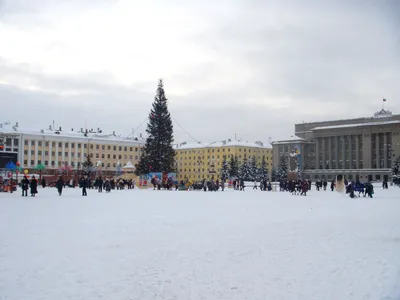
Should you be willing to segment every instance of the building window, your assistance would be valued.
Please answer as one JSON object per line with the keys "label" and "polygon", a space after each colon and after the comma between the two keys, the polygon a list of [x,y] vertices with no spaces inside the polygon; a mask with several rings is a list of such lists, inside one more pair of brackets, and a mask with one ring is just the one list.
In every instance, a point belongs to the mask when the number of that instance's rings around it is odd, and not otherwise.
{"label": "building window", "polygon": [[87,144],[83,144],[85,150],[86,148],[87,150]]}
{"label": "building window", "polygon": [[31,141],[31,146],[35,146],[35,141]]}
{"label": "building window", "polygon": [[93,144],[90,144],[90,149],[93,149]]}
{"label": "building window", "polygon": [[132,159],[133,157],[134,156],[130,155],[129,158]]}
{"label": "building window", "polygon": [[52,151],[52,156],[55,156],[55,151]]}
{"label": "building window", "polygon": [[74,149],[75,147],[75,143],[71,143],[71,148]]}
{"label": "building window", "polygon": [[59,151],[58,154],[58,156],[62,156],[62,152]]}
{"label": "building window", "polygon": [[65,152],[65,157],[68,157],[68,152]]}
{"label": "building window", "polygon": [[78,144],[78,149],[82,148],[81,147],[81,144],[79,142]]}
{"label": "building window", "polygon": [[139,151],[138,150],[138,148],[135,148],[135,152]]}
{"label": "building window", "polygon": [[107,167],[109,168],[110,167],[110,163],[107,163]]}
{"label": "building window", "polygon": [[93,153],[90,153],[90,157],[93,158]]}
{"label": "building window", "polygon": [[107,154],[107,158],[110,159],[111,155],[109,154]]}
{"label": "building window", "polygon": [[133,147],[130,147],[130,151],[132,152],[133,151]]}
{"label": "building window", "polygon": [[18,146],[19,142],[18,139],[14,139],[14,146]]}
{"label": "building window", "polygon": [[124,147],[124,151],[127,151],[127,147]]}
{"label": "building window", "polygon": [[122,159],[122,155],[119,155],[119,159]]}
{"label": "building window", "polygon": [[111,148],[111,146],[108,146],[108,150],[112,149]]}
{"label": "building window", "polygon": [[113,150],[116,151],[116,146],[113,146]]}
{"label": "building window", "polygon": [[42,155],[42,151],[40,149],[38,152],[38,155]]}
{"label": "building window", "polygon": [[96,153],[96,158],[99,158],[99,153]]}
{"label": "building window", "polygon": [[114,159],[116,159],[116,155],[114,153],[113,158]]}
{"label": "building window", "polygon": [[80,158],[81,157],[81,153],[78,152],[77,157]]}
{"label": "building window", "polygon": [[24,150],[24,155],[28,155],[28,150]]}
{"label": "building window", "polygon": [[135,156],[135,160],[138,160],[138,156]]}
{"label": "building window", "polygon": [[75,165],[75,163],[73,162],[71,162],[71,167],[74,167]]}
{"label": "building window", "polygon": [[46,159],[45,163],[45,166],[48,166],[48,161]]}
{"label": "building window", "polygon": [[105,158],[105,154],[102,154],[102,159],[104,159]]}
{"label": "building window", "polygon": [[122,151],[122,147],[120,145],[119,147],[119,151]]}
{"label": "building window", "polygon": [[34,150],[31,150],[31,155],[34,155]]}
{"label": "building window", "polygon": [[28,162],[27,160],[24,160],[24,164],[25,166],[29,163]]}
{"label": "building window", "polygon": [[34,160],[31,160],[31,161],[30,165],[34,165]]}
{"label": "building window", "polygon": [[102,150],[105,150],[105,146],[103,144],[102,146]]}
{"label": "building window", "polygon": [[24,143],[27,147],[28,144],[28,140],[25,140]]}
{"label": "building window", "polygon": [[96,145],[96,149],[98,150],[99,149],[99,145]]}
{"label": "building window", "polygon": [[116,167],[116,163],[113,163],[113,167]]}

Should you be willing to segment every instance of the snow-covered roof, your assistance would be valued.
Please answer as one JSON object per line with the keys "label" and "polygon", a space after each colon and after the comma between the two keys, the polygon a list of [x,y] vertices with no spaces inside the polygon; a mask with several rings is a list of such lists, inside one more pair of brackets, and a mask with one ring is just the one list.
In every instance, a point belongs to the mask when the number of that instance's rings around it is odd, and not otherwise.
{"label": "snow-covered roof", "polygon": [[288,138],[281,140],[272,142],[272,144],[286,144],[296,142],[305,141],[305,139],[297,136],[295,135],[293,135]]}
{"label": "snow-covered roof", "polygon": [[41,137],[53,137],[74,139],[88,141],[104,141],[127,142],[131,142],[141,144],[145,142],[144,138],[139,137],[135,137],[128,135],[117,134],[114,132],[110,134],[106,134],[99,130],[97,131],[90,131],[86,133],[85,132],[70,130],[48,129],[22,128],[17,124],[12,126],[10,122],[0,122],[0,134],[8,135],[31,135]]}
{"label": "snow-covered roof", "polygon": [[234,146],[245,147],[262,148],[269,149],[271,148],[266,146],[261,142],[251,142],[240,140],[241,141],[235,140],[227,140],[225,141],[209,143],[203,143],[191,144],[183,143],[179,145],[175,145],[175,149],[178,150],[187,150],[192,149],[209,148],[230,147]]}
{"label": "snow-covered roof", "polygon": [[122,168],[125,169],[134,169],[135,168],[131,162],[130,159],[127,164]]}
{"label": "snow-covered roof", "polygon": [[400,120],[393,120],[393,121],[373,122],[360,123],[354,124],[350,124],[336,125],[326,126],[316,127],[312,129],[313,131],[316,130],[327,130],[331,129],[350,128],[354,127],[373,126],[380,126],[394,124],[400,124]]}

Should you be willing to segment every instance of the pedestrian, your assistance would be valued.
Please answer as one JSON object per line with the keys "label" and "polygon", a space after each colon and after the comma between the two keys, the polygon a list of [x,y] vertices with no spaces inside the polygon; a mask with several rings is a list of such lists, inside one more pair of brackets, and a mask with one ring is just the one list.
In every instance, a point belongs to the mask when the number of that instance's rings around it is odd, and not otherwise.
{"label": "pedestrian", "polygon": [[43,177],[41,181],[42,188],[45,188],[46,186],[46,181],[44,177]]}
{"label": "pedestrian", "polygon": [[254,180],[253,190],[256,189],[257,190],[258,189],[257,182],[258,181]]}
{"label": "pedestrian", "polygon": [[56,184],[56,186],[60,197],[62,194],[62,190],[64,186],[64,182],[63,181],[62,176],[60,176],[57,181]]}
{"label": "pedestrian", "polygon": [[35,194],[38,193],[37,189],[37,185],[38,183],[35,177],[36,176],[33,176],[31,181],[30,184],[30,189],[31,197],[35,197]]}
{"label": "pedestrian", "polygon": [[29,181],[27,177],[28,176],[24,176],[24,177],[21,183],[22,192],[22,196],[27,196],[27,192],[29,188]]}
{"label": "pedestrian", "polygon": [[88,181],[82,176],[80,183],[80,184],[82,188],[82,196],[87,196],[87,193]]}
{"label": "pedestrian", "polygon": [[102,180],[101,175],[98,179],[98,183],[97,181],[98,185],[98,192],[102,193],[103,187],[103,178]]}

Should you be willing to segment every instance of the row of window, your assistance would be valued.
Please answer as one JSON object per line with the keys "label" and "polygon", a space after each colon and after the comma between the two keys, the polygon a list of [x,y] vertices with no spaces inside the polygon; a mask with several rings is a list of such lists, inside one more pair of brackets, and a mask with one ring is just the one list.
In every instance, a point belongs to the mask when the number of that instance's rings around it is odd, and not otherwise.
{"label": "row of window", "polygon": [[[192,157],[181,157],[177,159],[180,160],[192,160]],[[202,157],[193,157],[193,160],[198,160],[205,159],[205,158],[204,154]],[[215,159],[215,157],[213,154],[212,156],[208,155],[207,158],[208,159]],[[228,155],[227,158],[233,157],[233,155]],[[217,154],[216,159],[218,159],[221,157],[218,155]],[[236,157],[241,158],[242,158],[242,155],[239,155]],[[247,157],[245,153],[243,157],[245,158]],[[266,160],[270,159],[268,158],[270,157],[265,157]],[[258,159],[262,159],[260,158],[258,158]],[[257,157],[256,159],[257,161]]]}
{"label": "row of window", "polygon": [[[125,156],[113,154],[112,157],[114,159],[120,159],[125,158],[123,159],[128,159],[128,155],[123,155]],[[69,155],[73,158],[75,157],[75,153],[64,152],[64,157],[69,157]],[[38,156],[42,156],[42,151],[38,149]],[[55,157],[56,153],[55,151],[52,151],[51,154],[52,157]],[[96,158],[100,158],[100,154],[96,152],[95,156]],[[35,155],[35,150],[30,150],[31,155]],[[44,151],[44,155],[47,156],[49,155],[49,151]],[[106,158],[106,154],[101,154],[101,158],[104,159]],[[63,153],[59,151],[57,156],[61,157]],[[80,158],[82,154],[78,152],[76,157]],[[28,150],[24,150],[24,155],[28,155]],[[107,159],[111,159],[111,154],[107,154]],[[133,155],[129,155],[129,159],[133,159]],[[83,153],[82,157],[86,157],[86,153]],[[90,153],[90,157],[93,157],[93,153]],[[138,156],[135,156],[135,160],[138,160]]]}
{"label": "row of window", "polygon": [[[65,164],[60,161],[56,162],[55,161],[51,161],[49,165],[49,161],[45,160],[44,163],[44,165],[48,167],[48,166],[55,167],[59,167],[64,165]],[[102,167],[108,166],[106,167],[110,169],[111,165],[112,165],[115,169],[117,164],[115,163],[111,164],[111,163],[104,164],[106,163],[102,163]],[[78,168],[81,167],[81,162],[79,162],[76,164],[73,162],[72,161],[70,166],[73,168],[76,167]],[[30,161],[30,166],[35,166],[35,161],[33,160]],[[28,166],[28,160],[24,160],[24,165],[27,166]],[[42,161],[38,159],[37,164],[42,164]]]}
{"label": "row of window", "polygon": [[[136,147],[131,147],[123,146],[125,147],[119,146],[115,146],[107,145],[107,149],[107,150],[111,150],[111,146],[114,151],[123,151],[128,151],[128,148],[130,152],[136,151],[135,152],[141,151],[140,150],[140,148]],[[74,149],[76,144],[78,149],[84,148],[85,149],[87,148],[87,144],[76,143],[71,143],[71,148]],[[106,145],[101,145],[96,144],[95,146],[97,150],[99,150],[101,146],[101,149],[104,150],[106,149]],[[63,143],[63,142],[58,142],[58,147],[62,149]],[[69,143],[65,142],[63,147],[68,148],[69,147]],[[48,147],[50,142],[46,141],[44,143],[45,147]],[[31,142],[31,146],[35,147],[35,142],[33,139]],[[38,146],[42,148],[42,141],[38,141]],[[29,145],[29,141],[25,139],[25,145]],[[56,147],[56,142],[52,142],[52,147]],[[90,144],[90,149],[94,149],[94,144]]]}
{"label": "row of window", "polygon": [[[196,151],[194,150],[188,150],[184,151],[178,150],[178,154],[196,154]],[[266,149],[253,149],[254,154],[255,153],[259,153],[263,151],[269,151]],[[212,153],[216,150],[218,150],[215,152],[220,152],[220,150],[218,147],[217,149],[209,149],[208,148],[207,153]],[[199,151],[197,151],[197,154],[203,153],[203,150]],[[232,150],[229,148],[227,148],[227,152],[229,152]],[[225,147],[224,149],[223,147],[221,152],[225,152]],[[242,152],[242,148],[239,148],[239,152]],[[248,152],[252,152],[252,149],[248,149]],[[246,148],[245,149],[244,147],[243,152],[246,152]]]}

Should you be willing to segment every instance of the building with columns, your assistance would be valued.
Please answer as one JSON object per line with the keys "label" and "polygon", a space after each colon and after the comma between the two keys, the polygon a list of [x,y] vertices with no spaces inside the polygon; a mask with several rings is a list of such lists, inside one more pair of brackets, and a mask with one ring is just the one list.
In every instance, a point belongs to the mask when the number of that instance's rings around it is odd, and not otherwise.
{"label": "building with columns", "polygon": [[144,143],[144,139],[140,137],[136,137],[119,135],[114,132],[110,134],[104,134],[100,129],[92,130],[63,130],[61,127],[57,129],[51,128],[38,130],[20,128],[18,124],[13,125],[8,122],[0,122],[0,168],[4,168],[6,163],[9,161],[19,162],[22,168],[33,171],[36,166],[40,164],[44,165],[48,172],[52,170],[57,171],[62,167],[67,165],[73,170],[79,170],[86,159],[86,156],[89,155],[95,167],[102,170],[102,172],[115,172],[119,166],[123,168],[129,161],[134,165],[138,162]]}
{"label": "building with columns", "polygon": [[[314,180],[324,178],[331,181],[338,174],[344,174],[348,180],[377,180],[390,179],[392,163],[400,154],[400,115],[394,115],[389,111],[383,109],[375,113],[374,117],[295,124],[295,135],[289,139],[273,142],[273,164],[278,167],[281,156],[288,160],[289,170],[302,178]],[[294,149],[298,149],[298,155],[294,155]]]}

